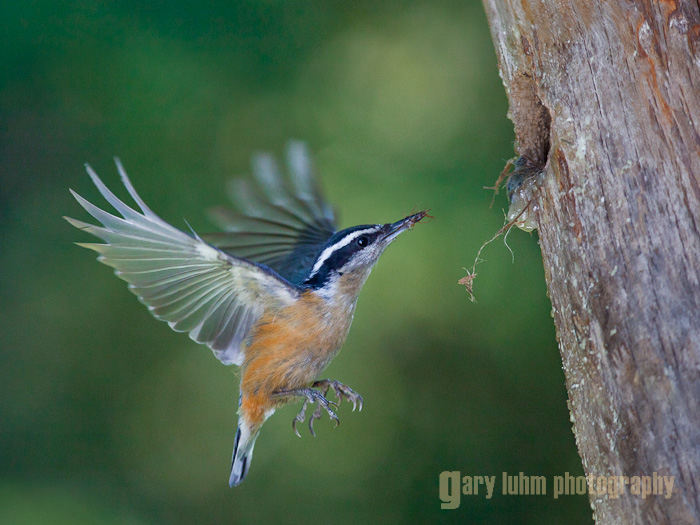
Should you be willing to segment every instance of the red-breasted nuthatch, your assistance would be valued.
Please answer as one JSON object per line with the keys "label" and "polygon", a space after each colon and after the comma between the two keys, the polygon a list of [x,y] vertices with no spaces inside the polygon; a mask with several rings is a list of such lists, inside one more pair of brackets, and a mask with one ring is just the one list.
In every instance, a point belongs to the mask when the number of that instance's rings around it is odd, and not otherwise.
{"label": "red-breasted nuthatch", "polygon": [[85,167],[96,187],[122,217],[105,212],[71,190],[77,201],[102,227],[66,217],[71,224],[104,240],[107,244],[77,243],[99,253],[98,260],[114,268],[116,273],[156,318],[167,322],[176,331],[188,332],[193,341],[208,345],[222,363],[241,366],[238,427],[235,438],[229,485],[239,485],[248,473],[255,441],[264,422],[277,408],[295,398],[304,398],[303,407],[292,423],[304,422],[307,403],[317,404],[308,424],[313,435],[313,423],[325,410],[338,426],[339,420],[326,396],[331,388],[340,402],[346,398],[361,409],[363,397],[341,383],[329,380],[315,381],[343,345],[352,321],[359,292],[381,254],[396,237],[428,215],[424,210],[394,223],[356,226],[336,232],[334,210],[325,202],[316,183],[304,144],[292,141],[287,149],[289,176],[284,180],[271,157],[262,154],[253,161],[258,190],[243,181],[235,181],[232,194],[242,214],[226,209],[214,210],[214,216],[227,232],[205,236],[184,233],[162,220],[138,196],[118,158],[116,164],[123,183],[141,211],[129,207],[108,189],[89,165]]}

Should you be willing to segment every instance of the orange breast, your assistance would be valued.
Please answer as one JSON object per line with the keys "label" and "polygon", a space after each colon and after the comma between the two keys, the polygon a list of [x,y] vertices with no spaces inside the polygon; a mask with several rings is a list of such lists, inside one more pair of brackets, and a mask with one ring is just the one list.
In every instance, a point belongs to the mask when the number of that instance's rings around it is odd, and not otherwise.
{"label": "orange breast", "polygon": [[[352,319],[354,305],[332,306],[312,292],[305,292],[294,305],[274,313],[265,314],[251,330],[250,344],[245,350],[245,359],[241,368],[242,376],[241,389],[245,397],[268,398],[273,392],[306,387],[321,373],[340,349],[346,338]],[[271,407],[282,401],[269,400]]]}

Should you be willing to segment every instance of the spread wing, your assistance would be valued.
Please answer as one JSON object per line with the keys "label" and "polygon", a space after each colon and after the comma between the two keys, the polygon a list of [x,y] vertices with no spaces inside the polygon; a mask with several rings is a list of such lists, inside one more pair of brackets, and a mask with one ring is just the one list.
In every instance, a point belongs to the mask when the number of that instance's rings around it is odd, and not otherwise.
{"label": "spread wing", "polygon": [[334,210],[324,199],[314,176],[312,162],[304,143],[292,140],[287,147],[288,177],[283,176],[273,158],[266,154],[259,154],[253,158],[253,173],[256,183],[241,179],[232,180],[227,192],[238,211],[225,208],[211,209],[211,217],[226,233],[202,235],[206,241],[230,254],[264,264],[295,284],[299,284],[306,278],[323,246],[336,231],[336,219]]}
{"label": "spread wing", "polygon": [[102,195],[123,217],[114,216],[95,206],[71,190],[82,207],[104,226],[97,226],[66,217],[71,224],[104,240],[107,244],[77,243],[100,253],[98,260],[114,268],[117,276],[129,283],[129,288],[149,309],[155,317],[166,322],[176,331],[188,332],[193,340],[208,345],[224,364],[242,364],[241,345],[251,327],[269,305],[284,306],[292,303],[298,294],[297,288],[267,268],[226,254],[202,241],[197,235],[191,236],[166,223],[149,208],[136,193],[121,164],[117,158],[116,163],[125,187],[141,211],[132,209],[113,194],[90,167],[86,166],[88,173]]}

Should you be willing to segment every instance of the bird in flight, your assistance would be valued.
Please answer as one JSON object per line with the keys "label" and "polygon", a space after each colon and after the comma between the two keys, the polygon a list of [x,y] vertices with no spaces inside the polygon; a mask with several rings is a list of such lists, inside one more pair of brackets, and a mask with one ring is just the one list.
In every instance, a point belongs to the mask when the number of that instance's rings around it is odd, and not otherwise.
{"label": "bird in flight", "polygon": [[[343,345],[350,327],[360,290],[383,251],[396,237],[429,215],[423,210],[393,223],[362,225],[337,231],[335,211],[322,197],[305,144],[294,141],[287,146],[287,174],[282,174],[271,155],[259,154],[253,161],[254,181],[237,179],[228,188],[237,209],[221,208],[212,210],[212,217],[225,231],[208,235],[188,234],[170,225],[153,212],[138,195],[119,160],[115,160],[122,182],[138,209],[124,203],[103,182],[88,164],[86,170],[101,194],[119,215],[107,212],[70,190],[78,202],[101,226],[66,217],[70,224],[102,239],[105,243],[77,243],[98,253],[98,260],[111,267],[156,318],[167,322],[174,331],[187,332],[194,341],[208,346],[222,363],[241,367],[238,419],[229,483],[232,487],[242,483],[248,472],[256,439],[264,422],[282,405],[299,398],[304,403],[291,425],[298,436],[297,423],[305,422],[307,405],[316,405],[309,418],[309,430],[314,436],[313,423],[325,413],[338,425],[339,420],[334,410],[344,398],[361,410],[364,399],[352,389],[336,380],[317,379]],[[327,398],[330,389],[336,396],[337,404]]]}

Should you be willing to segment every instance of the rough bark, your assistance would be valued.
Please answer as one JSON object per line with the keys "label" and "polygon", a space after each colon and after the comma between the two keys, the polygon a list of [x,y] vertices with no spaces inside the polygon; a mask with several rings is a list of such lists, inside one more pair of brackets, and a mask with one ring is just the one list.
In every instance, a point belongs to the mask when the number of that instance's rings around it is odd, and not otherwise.
{"label": "rough bark", "polygon": [[697,0],[484,0],[516,133],[518,154],[527,156],[541,166],[545,173],[536,189],[537,219],[545,272],[567,385],[573,430],[586,473],[598,476],[675,475],[672,497],[631,495],[628,491],[617,499],[594,494],[591,503],[597,523],[700,523],[700,172],[700,6]]}

